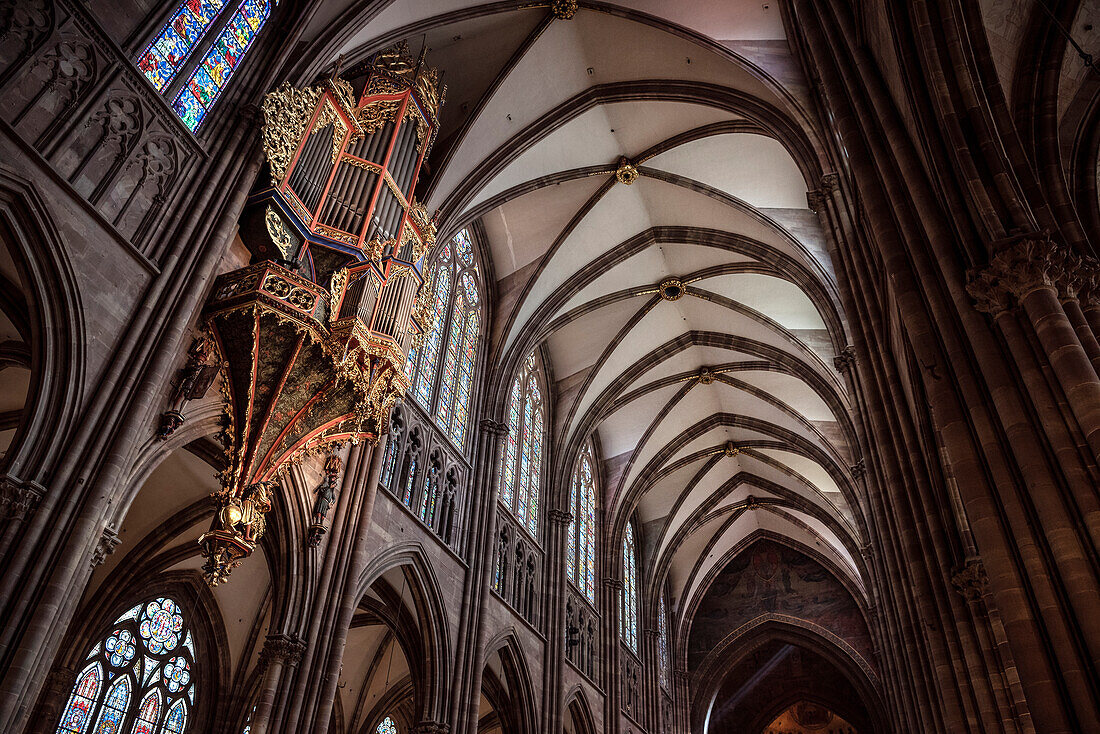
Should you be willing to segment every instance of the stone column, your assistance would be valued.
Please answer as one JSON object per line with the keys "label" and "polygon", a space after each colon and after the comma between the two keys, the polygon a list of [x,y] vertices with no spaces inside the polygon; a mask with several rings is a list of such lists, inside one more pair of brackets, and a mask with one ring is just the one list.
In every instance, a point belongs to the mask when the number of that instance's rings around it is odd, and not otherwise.
{"label": "stone column", "polygon": [[[611,734],[616,734],[620,731],[622,674],[620,666],[620,620],[622,605],[623,582],[619,578],[607,577],[604,581],[604,592],[602,596],[604,644],[601,656],[603,673],[601,680],[606,695],[605,730]],[[618,553],[611,553],[611,558],[618,558]]]}
{"label": "stone column", "polygon": [[251,734],[266,734],[277,691],[283,679],[284,668],[296,668],[300,662],[305,649],[305,643],[294,635],[268,634],[261,655],[261,664],[263,668],[263,677],[251,721]]}
{"label": "stone column", "polygon": [[566,576],[567,561],[566,557],[567,535],[570,531],[573,515],[568,511],[555,508],[547,512],[548,523],[545,550],[544,574],[546,594],[544,604],[547,639],[544,676],[543,708],[544,730],[549,731],[559,731],[562,726],[562,715],[563,693],[561,684],[565,653],[565,612],[568,584]]}
{"label": "stone column", "polygon": [[33,734],[52,734],[58,727],[63,710],[71,693],[77,677],[77,670],[67,667],[57,667],[49,674],[46,681],[37,715],[32,718],[32,724],[27,730]]}

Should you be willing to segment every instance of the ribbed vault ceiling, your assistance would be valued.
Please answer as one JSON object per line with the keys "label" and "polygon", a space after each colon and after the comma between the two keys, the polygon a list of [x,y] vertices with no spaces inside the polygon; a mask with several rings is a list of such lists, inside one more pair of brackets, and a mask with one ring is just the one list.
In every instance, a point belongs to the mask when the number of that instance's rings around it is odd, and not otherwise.
{"label": "ribbed vault ceiling", "polygon": [[[606,541],[617,542],[631,512],[644,524],[658,572],[649,581],[669,579],[675,606],[688,605],[726,555],[763,530],[821,552],[857,588],[861,588],[858,523],[852,509],[853,431],[846,385],[833,360],[848,341],[821,228],[805,197],[821,175],[804,115],[804,91],[782,35],[780,12],[756,2],[632,3],[628,6],[583,6],[571,20],[553,19],[547,8],[461,2],[403,2],[390,5],[353,34],[329,39],[350,64],[396,39],[410,38],[415,52],[422,37],[450,87],[440,136],[423,196],[440,214],[444,233],[479,222],[488,251],[482,252],[496,285],[489,346],[489,409],[499,416],[512,371],[532,348],[542,346],[552,378],[551,506],[565,506],[566,478],[582,443],[592,435],[601,458]],[[670,277],[683,281],[684,293],[677,301],[661,297],[658,285]],[[625,185],[614,174],[624,156],[638,168],[638,180]]]}

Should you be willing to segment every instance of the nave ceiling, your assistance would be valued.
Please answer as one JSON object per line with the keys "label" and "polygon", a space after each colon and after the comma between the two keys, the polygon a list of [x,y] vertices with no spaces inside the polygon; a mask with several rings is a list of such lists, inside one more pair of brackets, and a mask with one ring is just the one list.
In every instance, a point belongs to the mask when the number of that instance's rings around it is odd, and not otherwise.
{"label": "nave ceiling", "polygon": [[851,467],[858,462],[845,380],[834,362],[848,342],[824,234],[806,199],[824,172],[813,151],[820,147],[808,122],[806,95],[784,37],[779,8],[752,3],[583,5],[571,19],[556,18],[544,7],[452,3],[389,4],[353,33],[329,23],[357,12],[328,9],[314,18],[319,53],[302,73],[327,74],[338,56],[346,69],[393,41],[408,38],[414,54],[423,44],[448,85],[439,138],[420,192],[430,211],[439,211],[443,236],[473,225],[494,284],[485,416],[502,419],[511,374],[533,348],[541,348],[553,385],[550,494],[543,507],[565,507],[571,462],[591,435],[601,459],[609,550],[618,548],[628,517],[636,510],[653,553],[652,589],[667,576],[675,608],[688,605],[730,553],[764,531],[822,553],[855,590],[862,591],[860,522]]}

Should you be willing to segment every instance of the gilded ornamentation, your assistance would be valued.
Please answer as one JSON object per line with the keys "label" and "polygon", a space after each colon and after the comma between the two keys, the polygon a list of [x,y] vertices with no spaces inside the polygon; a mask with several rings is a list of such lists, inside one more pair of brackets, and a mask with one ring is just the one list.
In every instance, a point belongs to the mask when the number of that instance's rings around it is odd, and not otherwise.
{"label": "gilded ornamentation", "polygon": [[736,446],[733,442],[727,442],[723,448],[723,452],[725,456],[730,457],[736,456],[740,454],[740,448]]}
{"label": "gilded ornamentation", "polygon": [[400,107],[400,99],[376,99],[366,104],[357,111],[356,118],[366,134],[372,134],[378,131],[386,124],[392,121]]}
{"label": "gilded ornamentation", "polygon": [[686,289],[684,283],[677,278],[667,278],[658,285],[658,291],[661,297],[667,301],[676,301],[683,297]]}
{"label": "gilded ornamentation", "polygon": [[715,375],[708,367],[702,367],[699,371],[697,377],[700,384],[709,385],[715,381]]}
{"label": "gilded ornamentation", "polygon": [[267,231],[278,251],[284,259],[289,259],[292,253],[293,245],[293,239],[291,235],[287,230],[285,225],[282,219],[274,209],[268,206],[265,215],[265,223]]}
{"label": "gilded ornamentation", "polygon": [[574,17],[578,9],[578,4],[576,0],[552,0],[550,8],[555,18],[565,20],[569,20]]}
{"label": "gilded ornamentation", "polygon": [[329,303],[329,319],[330,323],[337,318],[339,305],[347,282],[348,274],[347,267],[338,269],[332,276],[330,288]]}
{"label": "gilded ornamentation", "polygon": [[262,108],[265,120],[262,132],[262,144],[271,172],[273,185],[277,186],[285,175],[288,167],[296,152],[303,132],[322,93],[321,89],[309,87],[302,89],[293,88],[288,82],[265,96]]}
{"label": "gilded ornamentation", "polygon": [[333,125],[331,162],[335,164],[338,160],[343,143],[348,131],[347,125],[330,100],[326,100],[319,113],[310,134],[317,134],[330,124]]}
{"label": "gilded ornamentation", "polygon": [[637,180],[639,173],[637,167],[624,157],[620,157],[615,174],[617,180],[625,185],[630,185]]}

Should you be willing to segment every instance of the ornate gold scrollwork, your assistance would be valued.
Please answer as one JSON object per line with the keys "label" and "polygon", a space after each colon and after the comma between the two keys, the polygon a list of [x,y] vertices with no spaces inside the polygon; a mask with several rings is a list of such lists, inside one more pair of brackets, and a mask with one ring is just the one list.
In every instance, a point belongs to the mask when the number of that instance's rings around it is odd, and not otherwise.
{"label": "ornate gold scrollwork", "polygon": [[348,127],[331,102],[327,100],[321,110],[312,129],[311,134],[316,134],[329,124],[333,125],[333,132],[331,160],[333,164],[337,162],[344,139],[348,131]]}
{"label": "ornate gold scrollwork", "polygon": [[639,175],[637,167],[630,162],[626,157],[621,157],[619,161],[615,176],[617,180],[625,185],[629,185],[636,181]]}
{"label": "ornate gold scrollwork", "polygon": [[348,276],[348,271],[346,267],[336,270],[333,274],[331,280],[329,302],[330,306],[329,313],[329,319],[330,323],[336,319],[340,303],[346,284]]}
{"label": "ornate gold scrollwork", "polygon": [[356,118],[366,134],[372,134],[376,132],[389,122],[393,120],[400,106],[400,100],[377,99],[365,105],[357,111]]}
{"label": "ornate gold scrollwork", "polygon": [[272,207],[268,206],[265,215],[265,222],[268,233],[272,241],[284,259],[289,259],[293,248],[293,239],[291,235],[287,230],[285,224],[282,219]]}
{"label": "ornate gold scrollwork", "polygon": [[282,179],[296,151],[304,130],[322,93],[321,89],[310,87],[298,89],[288,83],[284,84],[266,95],[262,106],[265,120],[262,133],[262,145],[269,164],[273,184],[277,185]]}

